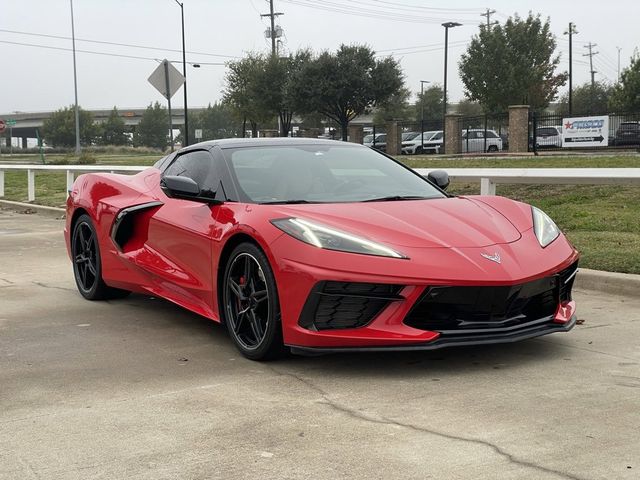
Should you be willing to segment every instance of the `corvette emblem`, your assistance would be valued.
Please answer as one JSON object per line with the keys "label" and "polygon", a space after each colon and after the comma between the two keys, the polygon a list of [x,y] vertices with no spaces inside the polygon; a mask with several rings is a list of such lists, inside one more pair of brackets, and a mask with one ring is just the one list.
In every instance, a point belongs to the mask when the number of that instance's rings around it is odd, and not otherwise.
{"label": "corvette emblem", "polygon": [[481,253],[481,256],[491,261],[495,262],[499,264],[501,263],[501,258],[499,254],[497,252],[492,255],[485,253]]}

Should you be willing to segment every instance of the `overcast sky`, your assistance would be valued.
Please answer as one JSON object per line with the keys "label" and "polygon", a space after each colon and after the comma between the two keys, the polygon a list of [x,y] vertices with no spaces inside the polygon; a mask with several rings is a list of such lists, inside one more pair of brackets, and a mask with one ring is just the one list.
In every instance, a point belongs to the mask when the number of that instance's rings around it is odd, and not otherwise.
{"label": "overcast sky", "polygon": [[[574,38],[574,86],[590,79],[585,43],[596,42],[594,64],[597,80],[616,81],[618,46],[622,49],[621,59],[622,69],[629,64],[629,58],[640,42],[638,23],[640,4],[637,0],[593,1],[550,1],[490,0],[485,3],[466,0],[433,1],[417,0],[274,0],[276,11],[284,13],[278,20],[285,33],[283,49],[286,53],[302,47],[335,50],[340,44],[366,43],[382,55],[395,55],[404,70],[406,84],[414,93],[420,89],[420,80],[443,83],[444,28],[439,25],[445,21],[457,21],[465,25],[449,31],[449,94],[452,102],[463,98],[463,86],[458,77],[457,63],[471,37],[478,32],[477,23],[486,20],[478,15],[487,8],[496,9],[491,19],[502,22],[515,13],[525,17],[530,10],[550,18],[552,30],[557,36],[562,70],[568,70],[568,39],[563,33],[571,20],[577,25],[578,34]],[[77,53],[79,102],[85,109],[141,107],[164,99],[146,80],[158,63],[153,59],[167,58],[181,63],[181,53],[164,50],[181,50],[180,9],[174,0],[73,0],[75,13],[76,49],[87,51]],[[73,76],[71,46],[70,0],[0,0],[0,113],[56,109],[73,103]],[[222,63],[250,51],[270,51],[270,43],[263,35],[269,19],[261,19],[259,14],[268,12],[269,4],[264,0],[184,0],[187,51],[187,61],[200,63],[202,68],[187,67],[189,106],[204,106],[221,98],[225,67],[206,63]],[[181,89],[174,97],[174,105],[183,106]],[[110,42],[151,47],[137,48],[98,42]],[[124,56],[99,55],[90,51]]]}

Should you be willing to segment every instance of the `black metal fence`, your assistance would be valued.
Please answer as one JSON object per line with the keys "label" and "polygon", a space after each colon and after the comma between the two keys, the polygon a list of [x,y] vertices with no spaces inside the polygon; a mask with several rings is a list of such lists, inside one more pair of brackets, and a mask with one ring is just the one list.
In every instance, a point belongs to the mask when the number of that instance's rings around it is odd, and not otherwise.
{"label": "black metal fence", "polygon": [[509,137],[508,132],[509,118],[508,113],[502,113],[498,114],[494,114],[471,117],[461,117],[459,121],[459,127],[462,137],[462,153],[473,152],[479,153],[488,152],[496,152],[508,150],[509,144]]}
{"label": "black metal fence", "polygon": [[567,142],[567,138],[563,141],[563,124],[571,126],[577,117],[569,118],[560,114],[538,113],[531,113],[529,120],[529,151],[536,153],[556,150],[578,151],[582,150],[633,149],[640,149],[640,113],[614,114],[606,114],[601,116],[608,116],[608,130],[599,134],[585,137],[586,142]]}

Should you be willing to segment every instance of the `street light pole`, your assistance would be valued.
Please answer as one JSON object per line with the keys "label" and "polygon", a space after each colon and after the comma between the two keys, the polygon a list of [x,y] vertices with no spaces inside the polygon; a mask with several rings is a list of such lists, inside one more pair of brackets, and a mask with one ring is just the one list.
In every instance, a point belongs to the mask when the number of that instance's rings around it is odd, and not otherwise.
{"label": "street light pole", "polygon": [[430,81],[428,81],[420,80],[421,86],[421,95],[420,99],[421,105],[421,147],[423,151],[424,149],[424,84],[426,83],[430,83]]}
{"label": "street light pole", "polygon": [[573,97],[572,99],[573,94],[572,83],[573,78],[572,73],[572,63],[573,65],[572,58],[572,35],[578,33],[575,28],[575,25],[570,21],[568,30],[563,33],[568,34],[569,38],[569,116],[572,117],[572,103]]}
{"label": "street light pole", "polygon": [[76,56],[75,43],[74,13],[73,10],[73,0],[70,0],[71,17],[72,39],[73,62],[74,82],[74,97],[75,101],[74,105],[75,113],[75,133],[76,139],[75,154],[79,155],[81,150],[80,141],[79,116],[77,81]]}
{"label": "street light pole", "polygon": [[181,10],[182,41],[183,70],[184,82],[183,86],[184,100],[184,137],[183,135],[184,145],[182,146],[188,146],[189,144],[188,112],[187,95],[187,81],[186,58],[185,40],[184,17],[184,3],[181,3],[177,0],[174,1],[180,6]]}
{"label": "street light pole", "polygon": [[443,104],[443,137],[442,141],[443,149],[446,149],[446,125],[445,123],[447,111],[447,73],[448,51],[448,29],[463,25],[457,22],[446,22],[441,25],[445,28],[445,40],[444,63],[444,81]]}

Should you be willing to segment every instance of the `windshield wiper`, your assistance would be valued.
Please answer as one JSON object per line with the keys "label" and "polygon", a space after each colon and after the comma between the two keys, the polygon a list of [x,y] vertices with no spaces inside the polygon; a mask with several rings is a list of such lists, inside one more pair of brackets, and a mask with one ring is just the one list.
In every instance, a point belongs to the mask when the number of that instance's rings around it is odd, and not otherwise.
{"label": "windshield wiper", "polygon": [[300,199],[296,199],[294,200],[280,200],[264,202],[260,202],[260,204],[264,205],[277,204],[303,204],[318,203],[316,202],[311,202],[306,200]]}
{"label": "windshield wiper", "polygon": [[362,200],[362,202],[369,202],[388,201],[392,201],[415,200],[421,200],[430,198],[432,197],[416,196],[408,196],[395,195],[389,196],[369,199],[365,200]]}

